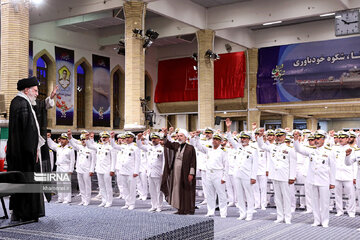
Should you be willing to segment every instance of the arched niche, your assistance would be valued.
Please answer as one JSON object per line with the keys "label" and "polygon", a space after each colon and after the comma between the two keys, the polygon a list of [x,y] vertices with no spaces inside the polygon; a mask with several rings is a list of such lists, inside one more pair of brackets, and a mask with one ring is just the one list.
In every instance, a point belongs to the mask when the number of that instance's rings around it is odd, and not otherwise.
{"label": "arched niche", "polygon": [[[34,76],[38,77],[37,64],[39,59],[41,58],[45,62],[47,71],[46,76],[46,94],[45,98],[46,97],[50,95],[55,85],[56,79],[56,64],[55,60],[51,55],[46,49],[44,49],[38,53],[34,56],[33,62]],[[55,107],[53,108],[48,110],[47,115],[47,124],[49,128],[54,128],[56,123]]]}
{"label": "arched niche", "polygon": [[[90,129],[92,126],[92,120],[93,92],[93,72],[91,64],[87,60],[87,59],[83,57],[75,63],[74,70],[74,100],[74,127],[82,129]],[[78,72],[79,66],[83,69],[84,73],[84,86],[78,86],[80,79],[77,78],[81,76]],[[85,119],[78,119],[78,115],[79,116]],[[82,111],[84,115],[80,115]]]}
{"label": "arched niche", "polygon": [[111,116],[110,121],[111,119],[111,125],[113,129],[122,129],[124,128],[125,118],[125,74],[122,68],[118,65],[116,65],[111,72]]}

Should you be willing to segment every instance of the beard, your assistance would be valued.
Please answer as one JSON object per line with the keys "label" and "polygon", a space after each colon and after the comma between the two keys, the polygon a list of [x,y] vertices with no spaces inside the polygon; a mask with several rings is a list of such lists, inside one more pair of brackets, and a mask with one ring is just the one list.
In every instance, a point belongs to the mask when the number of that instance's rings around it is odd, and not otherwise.
{"label": "beard", "polygon": [[31,103],[31,105],[35,106],[36,104],[36,96],[32,94],[29,92],[27,95],[27,96],[29,99]]}

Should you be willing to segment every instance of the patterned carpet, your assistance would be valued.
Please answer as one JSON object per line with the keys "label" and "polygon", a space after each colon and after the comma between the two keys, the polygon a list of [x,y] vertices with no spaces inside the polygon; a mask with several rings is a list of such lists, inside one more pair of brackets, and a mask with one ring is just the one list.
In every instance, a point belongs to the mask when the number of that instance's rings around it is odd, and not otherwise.
{"label": "patterned carpet", "polygon": [[[40,219],[39,223],[36,223],[0,230],[0,239],[151,239],[225,239],[254,239],[269,240],[323,239],[329,240],[336,239],[360,239],[360,231],[355,230],[360,227],[360,215],[352,219],[346,215],[338,217],[331,213],[329,228],[311,227],[313,220],[312,214],[303,214],[302,210],[294,213],[291,225],[273,223],[276,218],[276,209],[270,208],[264,211],[258,209],[254,216],[254,220],[249,222],[235,219],[239,216],[236,207],[228,207],[228,216],[225,220],[219,217],[219,211],[216,216],[210,219],[204,216],[206,212],[206,205],[199,206],[194,216],[180,216],[172,214],[174,210],[169,205],[165,205],[162,213],[147,213],[150,206],[150,200],[142,201],[136,200],[136,209],[132,211],[119,209],[124,205],[124,200],[114,199],[113,208],[98,208],[99,201],[92,201],[91,206],[77,206],[80,197],[74,197],[72,205],[67,205],[51,203],[46,205],[47,217]],[[194,226],[192,231],[185,228],[190,225]],[[212,227],[214,223],[214,233]]]}
{"label": "patterned carpet", "polygon": [[[46,213],[47,217],[40,218],[38,223],[34,223],[0,230],[0,239],[82,239],[187,239],[213,239],[214,220],[197,216],[183,216],[172,214],[151,213],[147,212],[148,203],[144,206],[139,206],[139,210],[132,211],[120,209],[120,203],[124,200],[115,200],[115,206],[110,208],[103,208],[97,207],[98,201],[87,207],[81,206],[77,206],[78,202],[76,198],[73,205],[56,204],[54,203],[46,204]],[[9,222],[4,220],[1,226]]]}

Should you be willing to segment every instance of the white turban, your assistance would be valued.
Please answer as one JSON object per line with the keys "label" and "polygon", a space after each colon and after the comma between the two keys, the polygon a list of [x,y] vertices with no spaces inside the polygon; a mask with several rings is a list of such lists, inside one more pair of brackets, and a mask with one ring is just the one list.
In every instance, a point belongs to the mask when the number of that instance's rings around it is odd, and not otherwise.
{"label": "white turban", "polygon": [[189,138],[189,134],[187,130],[181,128],[180,130],[179,128],[178,134],[185,134],[183,135],[187,138]]}

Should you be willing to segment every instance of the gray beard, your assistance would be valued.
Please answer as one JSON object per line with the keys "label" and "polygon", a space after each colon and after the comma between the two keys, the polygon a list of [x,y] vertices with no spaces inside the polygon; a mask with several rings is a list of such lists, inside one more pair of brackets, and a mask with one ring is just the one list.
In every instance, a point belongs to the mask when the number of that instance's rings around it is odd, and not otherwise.
{"label": "gray beard", "polygon": [[36,102],[36,98],[30,97],[32,96],[27,95],[29,99],[32,106],[36,106],[37,105]]}

